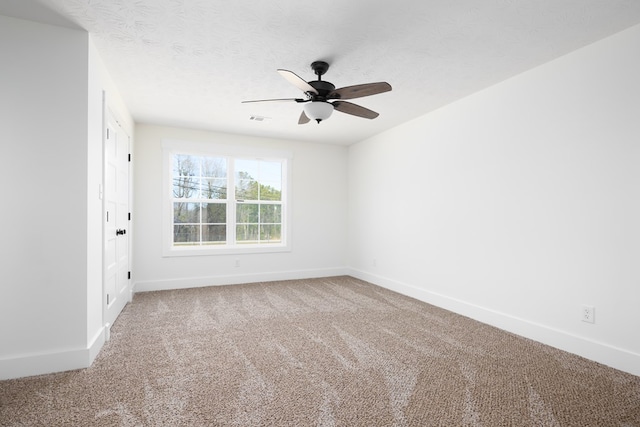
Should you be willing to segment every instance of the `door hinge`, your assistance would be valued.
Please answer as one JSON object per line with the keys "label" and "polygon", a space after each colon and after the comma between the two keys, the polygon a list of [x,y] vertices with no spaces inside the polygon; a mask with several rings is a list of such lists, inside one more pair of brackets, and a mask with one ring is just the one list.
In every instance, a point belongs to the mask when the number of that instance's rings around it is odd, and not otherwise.
{"label": "door hinge", "polygon": [[128,215],[128,219],[130,222],[131,218],[131,214],[129,211]]}
{"label": "door hinge", "polygon": [[109,128],[107,128],[106,131],[106,137],[108,140],[110,135],[109,132]]}
{"label": "door hinge", "polygon": [[131,154],[128,154],[128,161],[131,162]]}
{"label": "door hinge", "polygon": [[131,273],[129,270],[128,275],[128,279],[131,279]]}
{"label": "door hinge", "polygon": [[107,306],[109,303],[109,294],[107,294]]}

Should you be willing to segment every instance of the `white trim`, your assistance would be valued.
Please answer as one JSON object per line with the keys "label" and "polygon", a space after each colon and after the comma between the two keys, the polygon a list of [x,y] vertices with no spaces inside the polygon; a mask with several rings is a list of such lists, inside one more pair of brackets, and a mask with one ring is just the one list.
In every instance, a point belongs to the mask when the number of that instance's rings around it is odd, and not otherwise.
{"label": "white trim", "polygon": [[350,268],[348,274],[355,277],[399,293],[468,317],[504,330],[603,364],[635,375],[640,376],[640,355],[608,344],[596,341],[501,312],[496,311],[444,295],[419,288],[415,286],[356,269]]}
{"label": "white trim", "polygon": [[191,153],[206,155],[214,154],[228,156],[242,156],[272,158],[280,158],[293,159],[293,152],[289,150],[279,150],[256,147],[239,146],[227,144],[203,142],[196,142],[183,140],[165,139],[162,142],[162,149],[172,151],[181,151],[185,150]]}
{"label": "white trim", "polygon": [[255,244],[237,245],[223,245],[199,246],[193,247],[189,246],[179,247],[169,247],[171,243],[166,243],[163,249],[162,257],[201,256],[224,255],[257,254],[264,253],[280,253],[292,251],[291,245],[279,244],[281,243],[253,245]]}
{"label": "white trim", "polygon": [[98,355],[103,346],[107,340],[107,336],[109,333],[108,326],[105,325],[98,331],[94,337],[90,342],[87,349],[89,361],[88,362],[88,366],[90,366]]}
{"label": "white trim", "polygon": [[105,331],[102,327],[87,348],[80,348],[40,353],[34,353],[0,359],[0,380],[4,380],[66,371],[87,368],[91,365],[97,356],[105,342]]}
{"label": "white trim", "polygon": [[197,277],[142,281],[135,282],[134,287],[135,292],[144,292],[164,290],[183,289],[187,288],[213,286],[253,283],[286,280],[291,280],[348,275],[348,269],[343,267],[336,267],[334,268],[299,270],[245,274],[235,275],[228,275]]}

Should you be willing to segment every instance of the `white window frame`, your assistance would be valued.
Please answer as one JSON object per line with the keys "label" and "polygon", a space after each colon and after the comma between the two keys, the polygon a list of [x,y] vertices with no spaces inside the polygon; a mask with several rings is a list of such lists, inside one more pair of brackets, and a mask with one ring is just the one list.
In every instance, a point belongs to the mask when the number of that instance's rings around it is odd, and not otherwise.
{"label": "white window frame", "polygon": [[[292,186],[291,174],[293,154],[288,151],[249,147],[240,147],[214,143],[205,143],[171,140],[162,140],[163,159],[162,178],[162,194],[163,212],[162,231],[163,257],[187,256],[227,255],[240,254],[291,252],[292,214],[291,192]],[[235,190],[228,182],[227,215],[227,222],[232,220],[234,225],[232,233],[227,235],[227,243],[218,245],[186,246],[173,246],[173,195],[172,191],[173,175],[172,161],[175,154],[181,154],[216,157],[225,157],[231,159],[249,159],[279,161],[283,163],[282,174],[282,241],[278,243],[246,244],[236,244],[229,238],[235,239]],[[228,176],[235,171],[230,168],[231,172],[228,171]]]}

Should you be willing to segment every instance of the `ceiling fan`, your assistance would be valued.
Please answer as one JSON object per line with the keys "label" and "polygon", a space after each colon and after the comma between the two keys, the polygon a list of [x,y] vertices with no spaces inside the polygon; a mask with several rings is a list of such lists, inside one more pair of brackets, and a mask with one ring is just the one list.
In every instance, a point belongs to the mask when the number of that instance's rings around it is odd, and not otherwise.
{"label": "ceiling fan", "polygon": [[364,118],[371,119],[378,117],[379,113],[345,100],[358,98],[377,94],[393,90],[391,84],[384,82],[370,83],[344,87],[337,89],[332,83],[322,80],[322,76],[328,71],[329,63],[322,61],[315,61],[310,65],[314,72],[318,76],[317,80],[307,82],[291,71],[283,69],[276,70],[285,79],[304,92],[306,98],[267,99],[263,100],[242,101],[243,103],[284,101],[292,101],[305,104],[297,124],[305,124],[313,119],[318,123],[329,118],[334,110],[344,113]]}

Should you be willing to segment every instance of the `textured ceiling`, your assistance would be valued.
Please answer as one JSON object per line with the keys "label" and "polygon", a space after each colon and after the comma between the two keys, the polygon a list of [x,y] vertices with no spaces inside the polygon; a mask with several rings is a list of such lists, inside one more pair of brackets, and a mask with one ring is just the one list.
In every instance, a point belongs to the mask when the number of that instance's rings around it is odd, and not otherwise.
{"label": "textured ceiling", "polygon": [[[370,0],[270,0],[225,1],[215,0],[0,0],[0,14],[87,29],[136,121],[261,136],[337,144],[357,142],[640,22],[640,0],[424,0],[402,1]],[[313,60],[326,60],[331,66],[324,78],[338,87],[387,80],[394,91],[352,101],[381,114],[373,121],[336,112],[326,122],[297,125],[302,105],[294,103],[241,104],[241,100],[300,97],[304,95],[276,72],[277,68],[289,69],[307,80],[316,79],[309,65]],[[268,118],[262,121],[251,120],[252,115]]]}

